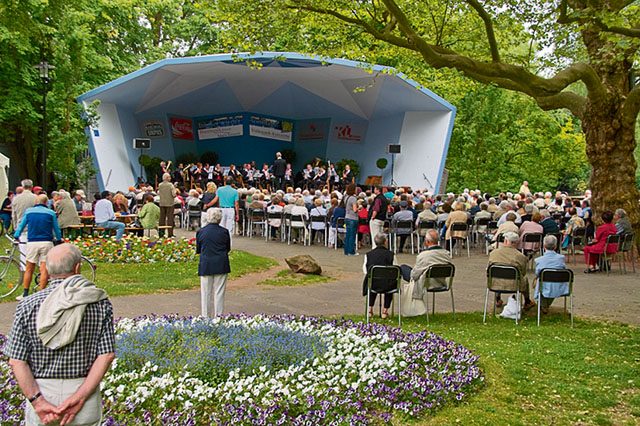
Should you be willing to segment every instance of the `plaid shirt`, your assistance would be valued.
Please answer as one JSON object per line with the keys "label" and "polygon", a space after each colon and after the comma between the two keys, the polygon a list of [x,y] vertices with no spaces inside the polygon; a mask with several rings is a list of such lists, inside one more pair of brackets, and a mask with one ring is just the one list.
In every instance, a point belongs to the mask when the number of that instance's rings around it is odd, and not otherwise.
{"label": "plaid shirt", "polygon": [[99,355],[107,353],[115,352],[115,341],[112,303],[107,299],[87,305],[84,315],[77,332],[75,340],[70,344],[56,350],[51,350],[43,345],[37,334],[36,327],[36,317],[41,304],[45,299],[63,280],[56,279],[51,281],[47,288],[24,299],[17,307],[13,325],[4,349],[4,354],[10,358],[24,361],[28,363],[35,378],[43,378],[66,379],[86,377],[92,364]]}

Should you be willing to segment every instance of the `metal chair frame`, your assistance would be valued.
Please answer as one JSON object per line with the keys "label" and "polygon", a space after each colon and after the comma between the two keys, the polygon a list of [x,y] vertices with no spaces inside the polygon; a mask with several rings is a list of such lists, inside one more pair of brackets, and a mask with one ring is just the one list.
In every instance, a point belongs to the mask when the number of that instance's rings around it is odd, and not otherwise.
{"label": "metal chair frame", "polygon": [[634,251],[635,237],[634,233],[625,233],[622,237],[622,241],[620,245],[619,244],[618,254],[622,256],[622,264],[624,267],[624,273],[627,274],[626,265],[626,261],[627,253],[631,264],[634,275],[636,273],[635,264],[635,253]]}
{"label": "metal chair frame", "polygon": [[[455,275],[455,266],[451,263],[447,263],[445,264],[441,264],[431,265],[424,273],[425,277],[424,284],[427,294],[432,292],[432,315],[435,315],[435,293],[450,292],[453,317],[455,318],[455,309],[453,289],[453,279]],[[435,288],[429,288],[429,282],[431,278],[447,278],[445,287]],[[426,301],[426,311],[427,323],[429,323],[429,308],[428,295]]]}
{"label": "metal chair frame", "polygon": [[[281,212],[267,212],[267,229],[265,237],[265,241],[268,241],[271,234],[271,229],[274,228],[278,229],[281,233],[284,227],[284,220],[283,213]],[[280,220],[280,226],[272,226],[270,220]]]}
{"label": "metal chair frame", "polygon": [[397,238],[401,235],[396,232],[399,230],[409,230],[409,235],[411,242],[411,253],[413,254],[415,253],[413,235],[414,237],[414,224],[413,220],[399,220],[395,222],[391,222],[391,243],[393,247],[393,252],[396,253],[398,249]]}
{"label": "metal chair frame", "polygon": [[[314,223],[323,223],[324,227],[322,231],[324,245],[327,246],[328,244],[328,235],[327,216],[325,215],[311,215],[310,218],[310,226],[312,227],[313,222]],[[320,230],[316,230],[317,233]]]}
{"label": "metal chair frame", "polygon": [[[398,294],[398,327],[401,327],[401,282],[402,278],[400,266],[395,265],[387,266],[375,265],[368,271],[367,278],[367,293],[365,297],[365,302],[366,322],[368,325],[370,321],[369,308],[369,297],[371,293],[376,293],[380,300],[384,294]],[[381,279],[396,280],[397,286],[395,290],[379,293],[372,289],[372,283],[374,279]],[[394,314],[394,305],[392,302],[392,317]],[[383,301],[379,300],[380,305]]]}
{"label": "metal chair frame", "polygon": [[248,214],[249,224],[248,228],[249,238],[253,238],[254,228],[255,226],[262,227],[261,231],[264,233],[267,227],[266,214],[264,210],[258,209],[251,209]]}
{"label": "metal chair frame", "polygon": [[[470,257],[470,242],[469,233],[470,235],[469,226],[467,223],[459,222],[455,222],[450,224],[450,231],[449,244],[450,254],[453,259],[454,253],[453,241],[455,240],[466,241],[466,245],[468,257]],[[462,232],[462,231],[466,232],[466,237],[460,237],[452,236],[453,232]]]}
{"label": "metal chair frame", "polygon": [[[485,299],[483,315],[483,323],[486,323],[486,315],[489,292],[493,292],[495,296],[493,307],[493,315],[495,318],[495,313],[496,309],[495,304],[498,294],[516,294],[516,298],[520,313],[522,312],[522,305],[520,287],[522,277],[521,277],[518,269],[512,265],[500,264],[496,263],[494,264],[490,264],[487,269],[487,286],[485,295]],[[494,290],[491,288],[493,283],[493,278],[513,280],[515,285],[515,290]],[[516,316],[515,322],[518,326],[518,320]]]}
{"label": "metal chair frame", "polygon": [[567,304],[567,296],[570,300],[570,309],[571,327],[574,328],[573,303],[573,289],[574,275],[572,270],[568,269],[558,269],[546,268],[541,270],[538,279],[538,290],[537,325],[540,326],[542,294],[544,283],[569,283],[569,292],[566,294],[558,297],[563,297],[564,301],[564,313],[566,316]]}
{"label": "metal chair frame", "polygon": [[300,229],[303,234],[302,238],[303,240],[303,245],[306,246],[307,244],[307,240],[310,240],[310,234],[307,221],[304,216],[300,215],[291,215],[289,223],[287,240],[287,244],[290,245],[291,241],[291,234],[293,229]]}
{"label": "metal chair frame", "polygon": [[421,221],[419,222],[416,230],[417,238],[417,249],[418,253],[420,253],[422,248],[422,244],[420,239],[421,237],[420,231],[424,230],[426,231],[430,229],[436,229],[437,231],[437,222],[432,220],[430,221]]}
{"label": "metal chair frame", "polygon": [[[573,229],[570,235],[571,239],[570,250],[571,255],[572,254],[573,259],[573,263],[575,266],[577,262],[576,257],[576,248],[575,250],[576,245],[584,247],[586,240],[586,227],[584,228],[577,228]],[[561,245],[560,241],[558,244]]]}
{"label": "metal chair frame", "polygon": [[[611,268],[610,264],[610,260],[613,260],[618,253],[618,249],[620,246],[622,240],[620,234],[611,234],[613,235],[608,235],[605,244],[603,253],[601,258],[603,262],[603,268],[606,269],[608,276],[610,273]],[[613,245],[614,244],[618,245],[616,251],[610,254],[608,252],[609,245]],[[619,266],[621,272],[622,270],[621,265],[619,260]]]}
{"label": "metal chair frame", "polygon": [[338,241],[340,234],[346,235],[346,223],[345,218],[341,217],[336,219],[336,224],[336,228],[335,226],[336,234],[334,240],[334,250],[337,250],[338,246]]}

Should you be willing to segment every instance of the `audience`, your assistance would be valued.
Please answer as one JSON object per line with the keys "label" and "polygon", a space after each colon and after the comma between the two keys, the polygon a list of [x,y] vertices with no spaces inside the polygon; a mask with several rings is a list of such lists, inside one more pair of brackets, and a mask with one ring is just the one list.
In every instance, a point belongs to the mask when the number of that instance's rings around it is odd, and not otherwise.
{"label": "audience", "polygon": [[[564,255],[560,254],[555,251],[558,243],[556,237],[552,235],[547,235],[543,240],[544,251],[543,255],[535,259],[536,266],[535,267],[536,283],[534,292],[534,296],[537,300],[539,292],[538,288],[540,284],[539,280],[540,276],[540,272],[544,269],[564,269],[566,268]],[[568,293],[568,283],[543,283],[542,298],[538,302],[543,313],[548,313],[548,309],[556,297],[562,296]]]}
{"label": "audience", "polygon": [[[513,266],[518,269],[520,276],[519,290],[521,291],[525,299],[524,309],[527,310],[531,308],[535,305],[530,298],[528,280],[526,276],[528,260],[528,258],[516,249],[519,241],[519,235],[515,232],[509,231],[504,234],[504,243],[499,247],[492,251],[489,256],[489,265],[496,264],[500,264]],[[515,290],[511,281],[506,281],[499,279],[494,279],[492,288],[500,290]],[[496,306],[501,307],[503,303],[499,295],[497,296]]]}
{"label": "audience", "polygon": [[[377,234],[375,238],[376,247],[370,251],[364,256],[363,267],[364,278],[363,283],[363,296],[367,297],[368,291],[368,280],[373,266],[390,266],[396,264],[395,258],[393,252],[387,248],[388,240],[386,234]],[[393,300],[393,294],[385,293],[386,292],[396,289],[398,284],[396,280],[387,280],[377,279],[372,281],[371,288],[377,292],[371,292],[368,297],[369,315],[373,317],[373,308],[375,304],[377,293],[384,293],[383,309],[381,316],[385,320],[388,316],[388,310]]]}
{"label": "audience", "polygon": [[[603,223],[596,230],[595,237],[590,244],[584,247],[585,264],[589,267],[583,272],[588,273],[593,273],[601,270],[599,263],[600,257],[605,251],[606,242],[608,236],[617,234],[616,226],[612,223],[614,214],[609,211],[605,211],[601,216]],[[607,247],[607,254],[611,254],[617,252],[617,245],[612,244]]]}

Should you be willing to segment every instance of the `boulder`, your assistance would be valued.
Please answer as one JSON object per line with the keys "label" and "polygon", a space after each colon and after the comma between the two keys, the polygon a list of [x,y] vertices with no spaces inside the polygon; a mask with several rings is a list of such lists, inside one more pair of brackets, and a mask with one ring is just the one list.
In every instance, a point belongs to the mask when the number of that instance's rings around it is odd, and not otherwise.
{"label": "boulder", "polygon": [[322,271],[321,267],[311,256],[307,255],[299,255],[284,259],[291,270],[295,273],[310,274],[321,275]]}

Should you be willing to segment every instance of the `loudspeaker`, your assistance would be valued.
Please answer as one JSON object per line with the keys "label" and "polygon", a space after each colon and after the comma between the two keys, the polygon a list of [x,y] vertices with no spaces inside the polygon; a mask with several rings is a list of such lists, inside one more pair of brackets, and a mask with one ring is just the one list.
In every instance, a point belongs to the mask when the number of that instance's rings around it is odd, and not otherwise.
{"label": "loudspeaker", "polygon": [[389,144],[388,147],[388,153],[393,154],[400,154],[401,152],[401,145],[397,144]]}
{"label": "loudspeaker", "polygon": [[134,138],[133,141],[133,148],[136,149],[150,149],[151,141],[151,139],[143,138]]}

